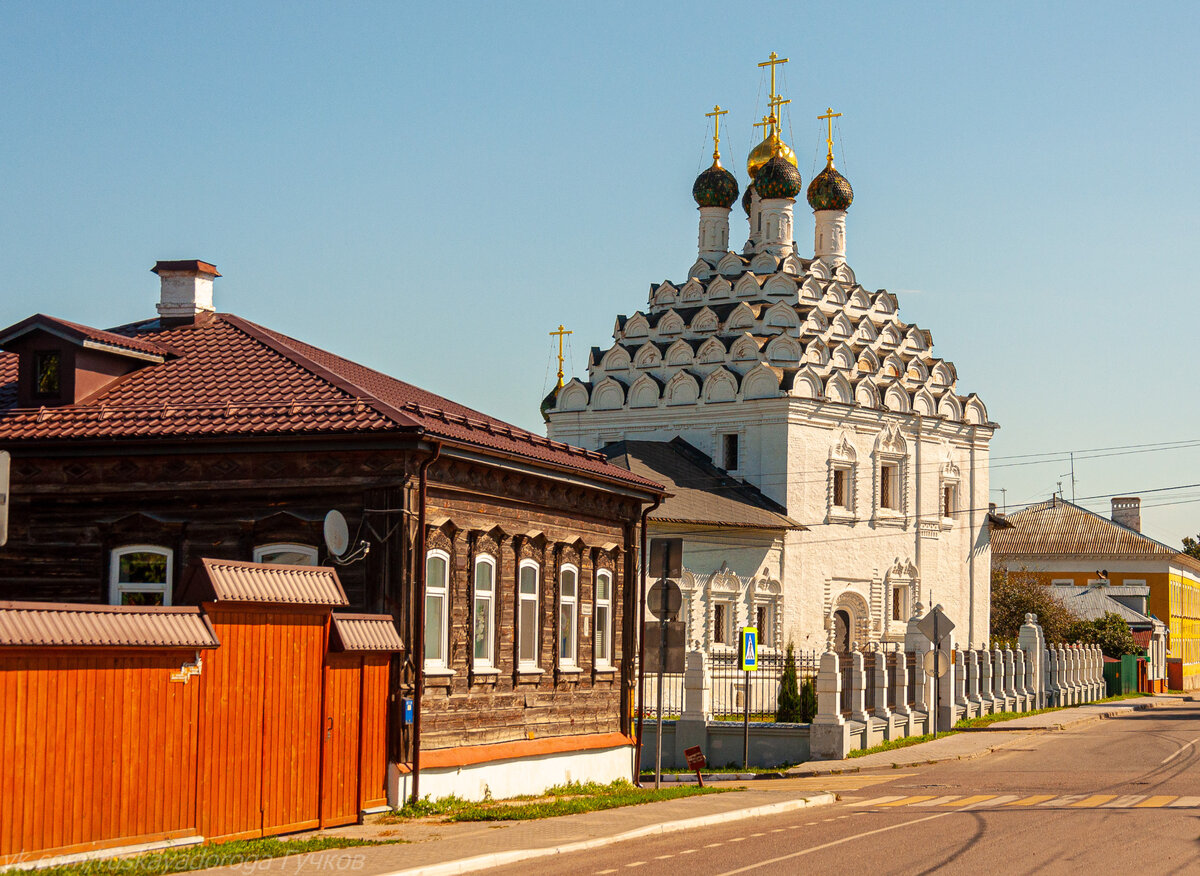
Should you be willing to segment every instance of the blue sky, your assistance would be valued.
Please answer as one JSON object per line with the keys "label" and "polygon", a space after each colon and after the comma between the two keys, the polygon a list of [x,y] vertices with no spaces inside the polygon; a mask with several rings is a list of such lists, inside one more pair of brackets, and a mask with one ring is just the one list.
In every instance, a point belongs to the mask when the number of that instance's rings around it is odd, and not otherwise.
{"label": "blue sky", "polygon": [[[773,50],[790,59],[782,85],[791,102],[786,130],[806,182],[822,164],[822,109],[841,110],[837,164],[856,187],[848,224],[848,258],[864,287],[897,292],[903,317],[933,331],[936,351],[958,365],[961,392],[978,391],[999,423],[992,483],[1011,505],[1047,497],[1068,467],[1059,461],[1017,466],[1014,455],[1197,439],[1189,448],[1076,459],[1077,495],[1106,510],[1104,495],[1200,482],[1200,409],[1195,405],[1197,269],[1188,260],[1197,233],[1198,6],[1180,3],[938,4],[714,4],[25,3],[0,4],[0,325],[41,311],[103,327],[154,314],[156,259],[200,257],[219,265],[216,304],[529,428],[541,429],[537,404],[553,377],[548,332],[561,322],[574,330],[571,368],[582,374],[588,347],[609,341],[614,315],[643,308],[649,282],[683,279],[695,255],[696,214],[689,186],[709,158],[706,112],[717,102],[729,109],[724,154],[744,185],[751,122],[763,114],[766,86],[755,64]],[[1200,489],[1146,495],[1145,530],[1171,544],[1200,529]],[[798,211],[797,242],[810,246],[808,211]]]}

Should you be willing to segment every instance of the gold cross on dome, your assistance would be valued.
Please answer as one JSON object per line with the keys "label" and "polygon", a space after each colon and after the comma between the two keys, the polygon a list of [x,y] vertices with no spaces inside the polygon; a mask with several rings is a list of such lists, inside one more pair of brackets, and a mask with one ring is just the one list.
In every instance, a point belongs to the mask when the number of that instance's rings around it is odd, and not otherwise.
{"label": "gold cross on dome", "polygon": [[561,323],[557,331],[550,332],[549,336],[558,338],[558,360],[557,383],[557,388],[560,389],[564,386],[563,379],[564,375],[563,366],[564,362],[563,349],[563,341],[564,337],[573,333],[573,331],[565,330]]}
{"label": "gold cross on dome", "polygon": [[772,116],[763,116],[761,122],[754,123],[753,127],[762,127],[764,130],[764,140],[769,135],[770,131],[766,130],[773,124]]}
{"label": "gold cross on dome", "polygon": [[827,139],[827,163],[829,167],[833,167],[832,132],[832,123],[834,118],[842,117],[842,113],[833,113],[832,108],[827,108],[826,114],[817,117],[820,120],[826,120],[828,128]]}
{"label": "gold cross on dome", "polygon": [[713,111],[705,114],[705,116],[714,118],[714,150],[713,157],[715,162],[719,160],[719,131],[720,117],[724,115],[728,114],[729,110],[722,110],[719,105],[715,105]]}
{"label": "gold cross on dome", "polygon": [[757,65],[759,67],[770,67],[771,82],[770,93],[771,98],[776,97],[776,69],[777,65],[788,63],[790,59],[784,58],[780,60],[775,52],[771,52],[768,61],[762,62]]}
{"label": "gold cross on dome", "polygon": [[773,130],[780,133],[782,126],[782,107],[791,103],[790,99],[784,100],[780,95],[774,95],[772,99],[769,103],[771,114],[770,116],[775,126]]}

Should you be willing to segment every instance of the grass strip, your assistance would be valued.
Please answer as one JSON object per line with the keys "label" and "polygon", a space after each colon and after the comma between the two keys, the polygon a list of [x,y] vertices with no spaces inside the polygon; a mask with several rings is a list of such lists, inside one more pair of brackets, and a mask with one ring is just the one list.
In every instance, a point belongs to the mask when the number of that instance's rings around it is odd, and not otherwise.
{"label": "grass strip", "polygon": [[[303,839],[260,838],[213,844],[186,846],[120,858],[102,859],[37,869],[36,876],[151,876],[221,867],[241,866],[258,861],[326,850],[390,844],[405,840],[374,841],[337,837],[312,837]],[[345,866],[333,869],[354,869],[348,861]]]}
{"label": "grass strip", "polygon": [[436,816],[447,822],[530,820],[616,808],[711,793],[720,793],[728,789],[701,788],[689,785],[680,785],[657,789],[636,787],[626,780],[618,780],[608,784],[575,782],[550,788],[539,797],[528,796],[499,800],[468,801],[453,795],[432,801],[427,797],[415,803],[408,804],[385,817],[389,822]]}
{"label": "grass strip", "polygon": [[[847,754],[847,758],[855,758],[877,753],[901,749],[933,740],[934,734],[925,734],[916,736],[904,737],[887,741],[866,749],[853,750]],[[938,732],[938,739],[955,734],[954,730]]]}

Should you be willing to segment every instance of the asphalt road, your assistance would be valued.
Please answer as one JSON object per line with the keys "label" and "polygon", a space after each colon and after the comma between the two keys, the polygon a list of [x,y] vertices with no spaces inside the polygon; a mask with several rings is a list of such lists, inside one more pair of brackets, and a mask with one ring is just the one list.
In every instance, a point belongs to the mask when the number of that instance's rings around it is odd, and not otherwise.
{"label": "asphalt road", "polygon": [[802,780],[806,789],[827,783],[843,797],[837,805],[605,847],[488,871],[497,875],[667,873],[673,874],[822,873],[918,874],[923,873],[1015,874],[1200,873],[1200,704],[1181,701],[1179,705],[1096,722],[1076,729],[1025,736],[1014,746],[977,759],[895,771]]}

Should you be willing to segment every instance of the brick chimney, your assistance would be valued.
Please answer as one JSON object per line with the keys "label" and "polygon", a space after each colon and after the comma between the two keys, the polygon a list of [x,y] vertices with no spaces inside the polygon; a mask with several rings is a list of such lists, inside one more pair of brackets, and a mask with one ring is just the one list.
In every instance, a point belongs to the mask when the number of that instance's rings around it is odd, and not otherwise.
{"label": "brick chimney", "polygon": [[152,270],[161,278],[160,302],[156,306],[161,319],[166,324],[192,324],[206,322],[214,311],[213,298],[213,279],[220,276],[214,265],[200,260],[181,260],[177,261],[158,261]]}
{"label": "brick chimney", "polygon": [[1114,497],[1111,501],[1111,519],[1115,522],[1141,533],[1140,508],[1141,501],[1139,497]]}

